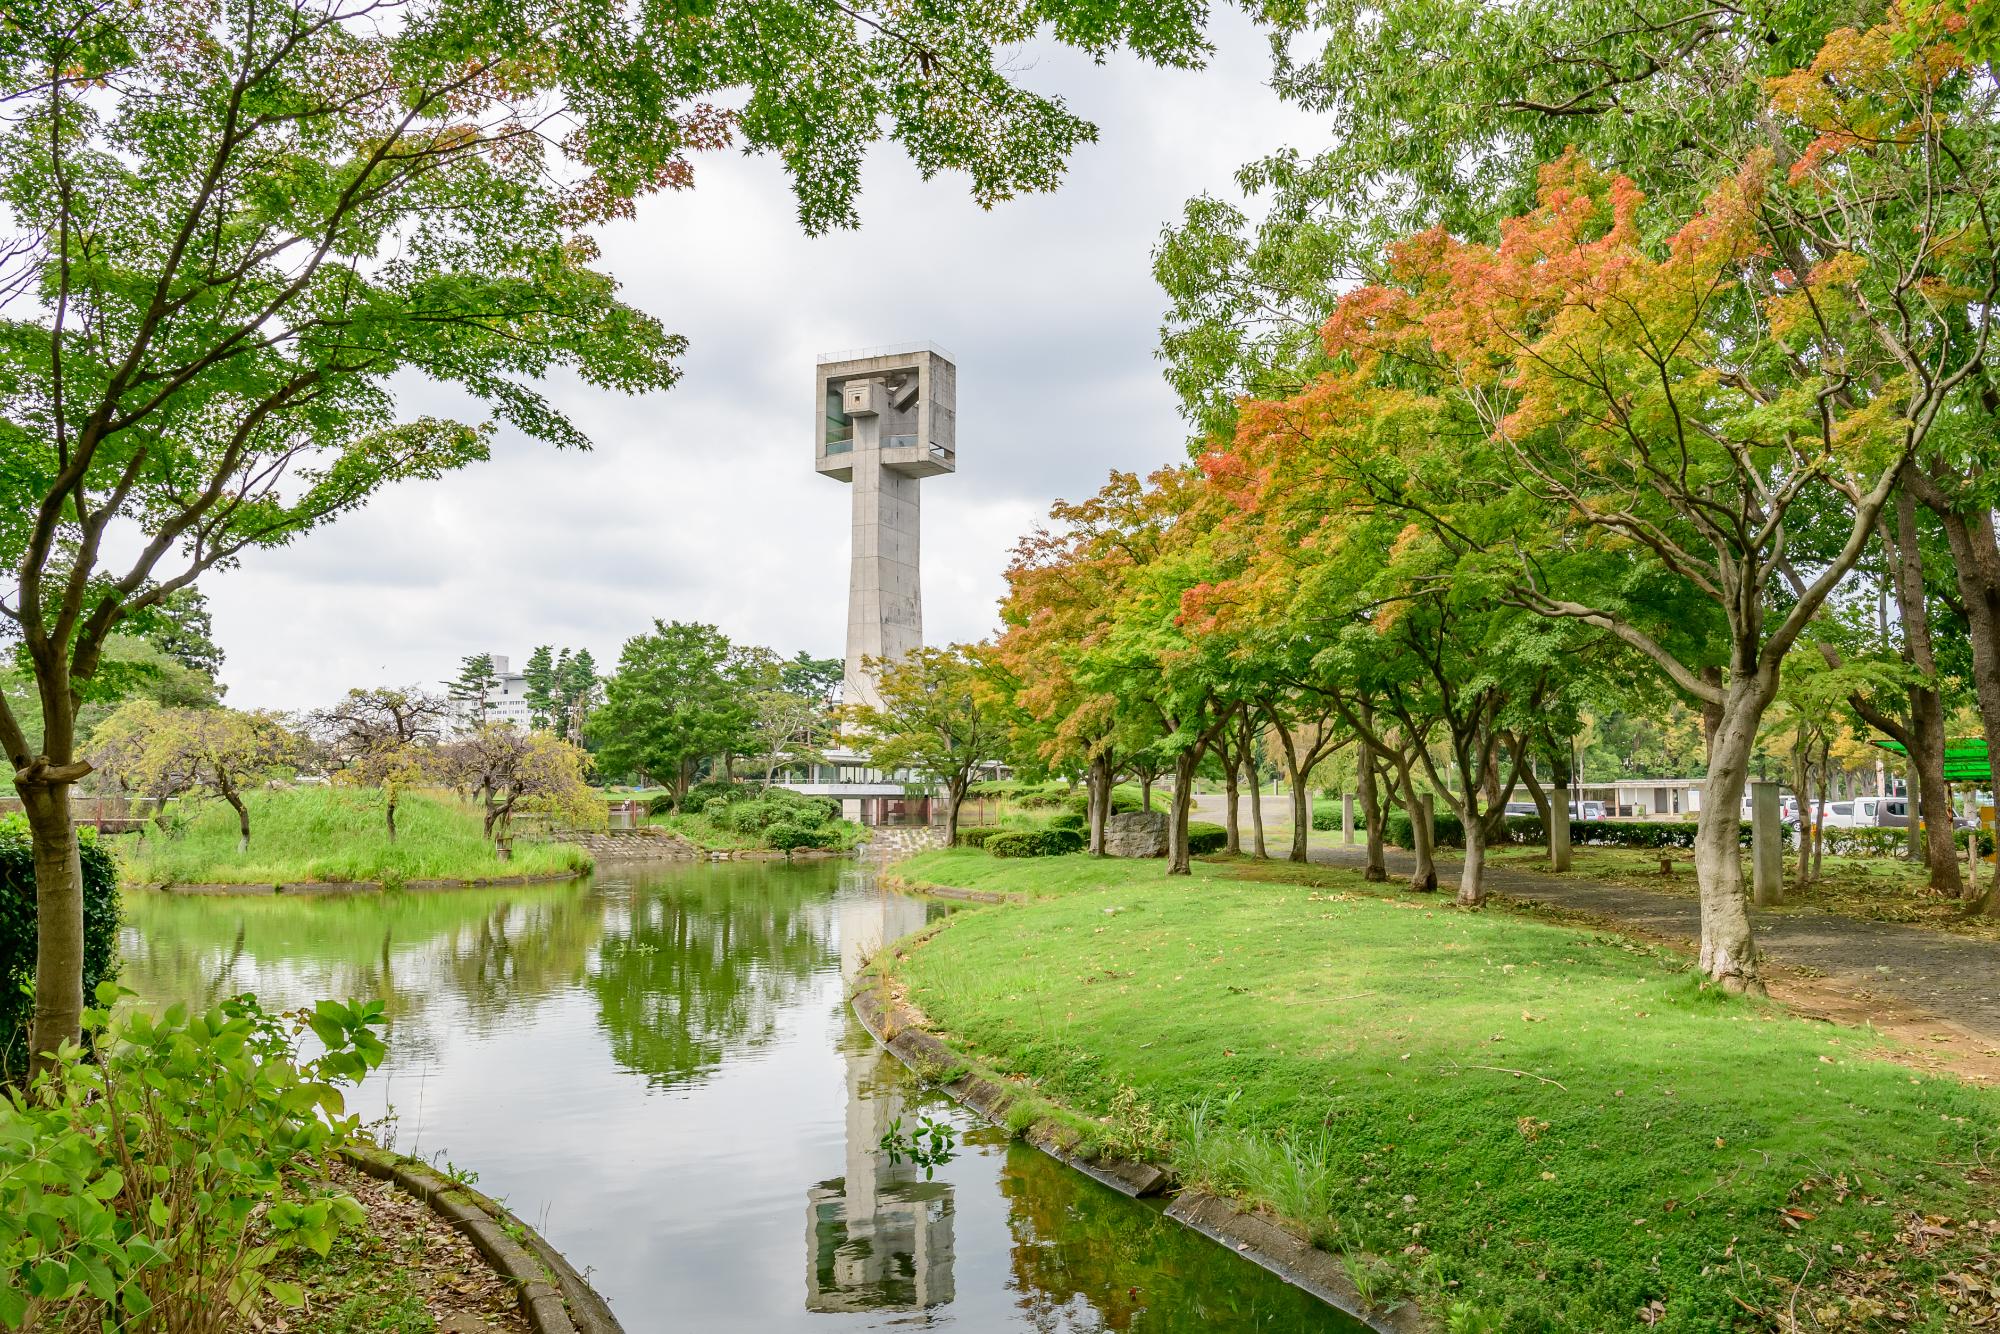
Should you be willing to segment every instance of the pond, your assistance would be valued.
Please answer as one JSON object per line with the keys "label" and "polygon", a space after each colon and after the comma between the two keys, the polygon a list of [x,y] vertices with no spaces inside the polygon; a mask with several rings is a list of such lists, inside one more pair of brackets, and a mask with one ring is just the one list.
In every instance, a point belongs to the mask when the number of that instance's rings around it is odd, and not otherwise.
{"label": "pond", "polygon": [[[342,898],[128,896],[122,981],[148,1003],[207,1002],[250,989],[273,1009],[326,997],[383,999],[391,1021],[389,1062],[352,1099],[402,1151],[465,1169],[583,1268],[629,1330],[773,1331],[928,1328],[973,1331],[1355,1331],[1362,1327],[1230,1252],[993,1130],[917,1084],[849,1015],[844,981],[879,944],[920,927],[942,907],[883,890],[850,863],[740,863],[609,870],[587,884]],[[911,1165],[892,1166],[877,1145],[892,1119],[949,1119],[963,1139],[959,1156],[928,1181]]]}

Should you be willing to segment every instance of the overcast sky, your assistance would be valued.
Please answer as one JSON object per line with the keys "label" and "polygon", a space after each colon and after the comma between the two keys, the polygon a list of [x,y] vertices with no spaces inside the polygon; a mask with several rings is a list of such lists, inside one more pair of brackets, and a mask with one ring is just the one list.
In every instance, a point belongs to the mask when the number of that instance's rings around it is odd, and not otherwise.
{"label": "overcast sky", "polygon": [[[1093,492],[1110,468],[1145,469],[1185,456],[1185,432],[1154,354],[1163,299],[1150,276],[1150,250],[1191,194],[1230,190],[1235,167],[1311,130],[1269,91],[1265,39],[1233,10],[1217,16],[1215,58],[1205,72],[1158,71],[1121,57],[1100,68],[1072,52],[1037,53],[1020,72],[1030,87],[1060,93],[1101,128],[1059,192],[980,211],[954,177],[921,182],[891,146],[874,154],[864,178],[861,230],[808,239],[798,229],[786,179],[775,160],[728,154],[698,160],[694,190],[642,202],[637,217],[602,232],[603,262],[630,301],[691,341],[676,388],[639,400],[559,381],[555,396],[597,445],[589,454],[560,453],[513,436],[497,443],[493,459],[438,482],[403,485],[330,528],[206,582],[232,705],[291,709],[319,705],[352,685],[438,683],[470,652],[508,654],[518,668],[536,643],[589,647],[608,672],[623,641],[658,618],[712,622],[737,641],[837,657],[844,641],[849,488],[813,472],[813,366],[820,352],[928,338],[954,353],[958,368],[958,473],[923,482],[924,615],[928,642],[975,639],[992,632],[1008,548],[1056,499]],[[448,405],[417,386],[404,399],[409,410]]]}

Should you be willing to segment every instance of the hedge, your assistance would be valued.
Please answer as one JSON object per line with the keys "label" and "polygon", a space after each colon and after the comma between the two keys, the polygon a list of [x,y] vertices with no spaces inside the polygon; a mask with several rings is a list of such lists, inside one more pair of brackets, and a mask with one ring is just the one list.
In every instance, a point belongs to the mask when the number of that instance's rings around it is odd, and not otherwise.
{"label": "hedge", "polygon": [[[0,820],[0,1078],[13,1079],[26,1071],[28,1047],[27,1037],[33,1011],[32,987],[37,943],[34,867],[31,838],[22,819]],[[92,997],[98,984],[116,976],[119,915],[116,866],[108,850],[87,833],[81,835],[80,857],[84,884],[84,927],[83,988],[86,999]]]}
{"label": "hedge", "polygon": [[1224,826],[1207,822],[1189,821],[1187,835],[1188,848],[1191,855],[1201,855],[1221,851],[1227,844],[1227,831]]}
{"label": "hedge", "polygon": [[[1572,846],[1692,849],[1699,824],[1692,821],[1593,821],[1572,819],[1569,826]],[[1518,816],[1506,818],[1489,845],[1541,846],[1547,844],[1547,832],[1539,816]],[[1405,811],[1394,807],[1386,813],[1384,836],[1388,844],[1408,850],[1414,847],[1411,822]],[[1448,848],[1464,847],[1463,824],[1454,813],[1440,811],[1434,816],[1435,846]],[[1740,822],[1740,843],[1747,848],[1751,841],[1751,824]],[[1796,830],[1788,826],[1784,834],[1788,843],[1796,842]]]}
{"label": "hedge", "polygon": [[1014,831],[1002,826],[960,826],[957,832],[956,845],[963,847],[982,848],[989,837]]}
{"label": "hedge", "polygon": [[997,833],[988,837],[983,846],[994,857],[1013,858],[1065,855],[1080,852],[1084,845],[1084,837],[1077,831],[1053,828],[1038,830],[1026,830]]}
{"label": "hedge", "polygon": [[1311,824],[1312,829],[1323,832],[1338,830],[1342,827],[1342,812],[1340,808],[1322,805],[1316,807],[1313,812]]}
{"label": "hedge", "polygon": [[1074,810],[1065,810],[1053,816],[1049,822],[1050,827],[1075,831],[1082,831],[1086,829],[1088,822],[1086,813]]}

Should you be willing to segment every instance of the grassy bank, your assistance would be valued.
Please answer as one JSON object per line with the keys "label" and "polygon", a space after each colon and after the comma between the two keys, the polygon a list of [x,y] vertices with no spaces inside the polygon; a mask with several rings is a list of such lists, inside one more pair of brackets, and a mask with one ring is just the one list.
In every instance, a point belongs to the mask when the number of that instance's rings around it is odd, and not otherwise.
{"label": "grassy bank", "polygon": [[592,860],[582,849],[562,844],[517,842],[512,860],[501,860],[483,837],[479,810],[447,794],[406,793],[398,803],[398,839],[388,841],[380,794],[366,789],[305,787],[248,793],[252,836],[247,853],[237,852],[237,814],[224,803],[207,804],[179,832],[164,836],[156,830],[115,840],[124,879],[146,884],[343,882],[372,881],[393,884],[429,879],[471,879],[588,871]]}
{"label": "grassy bank", "polygon": [[1676,955],[1495,912],[1471,913],[1376,892],[1352,873],[1320,867],[1278,873],[1319,882],[1241,881],[1228,863],[1201,865],[1194,879],[1168,880],[1157,863],[1094,863],[1080,856],[1008,863],[968,853],[936,853],[904,864],[910,878],[1043,896],[1032,903],[962,912],[899,964],[913,1000],[953,1042],[993,1068],[1030,1077],[1044,1096],[1104,1122],[1114,1146],[1173,1161],[1185,1178],[1270,1208],[1347,1261],[1359,1284],[1384,1300],[1410,1296],[1457,1330],[1769,1329],[1965,1328],[1976,1308],[1989,1312],[2000,1194],[1986,1168],[2000,1096],[1890,1064],[1874,1035],[1793,1019],[1775,1006],[1705,990]]}

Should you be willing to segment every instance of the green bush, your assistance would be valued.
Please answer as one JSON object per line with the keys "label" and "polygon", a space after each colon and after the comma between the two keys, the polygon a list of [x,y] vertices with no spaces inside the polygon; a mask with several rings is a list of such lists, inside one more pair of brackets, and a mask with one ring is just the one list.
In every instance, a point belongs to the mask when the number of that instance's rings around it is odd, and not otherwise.
{"label": "green bush", "polygon": [[1188,848],[1191,855],[1203,855],[1220,851],[1227,845],[1227,831],[1224,826],[1206,822],[1189,821],[1187,835]]}
{"label": "green bush", "polygon": [[[1589,821],[1572,819],[1569,826],[1572,846],[1692,849],[1699,824],[1693,821]],[[1546,845],[1548,832],[1539,816],[1507,817],[1489,844],[1529,846]],[[1415,847],[1410,819],[1401,808],[1392,808],[1385,814],[1384,839],[1392,846],[1408,850]],[[1444,810],[1434,815],[1435,845],[1440,848],[1463,848],[1464,826],[1456,814]],[[1741,822],[1739,840],[1747,848],[1751,839],[1751,824]],[[1796,840],[1795,832],[1788,827],[1784,838],[1789,842]]]}
{"label": "green bush", "polygon": [[646,808],[649,815],[658,816],[672,814],[676,809],[676,803],[672,792],[663,792],[648,799]]}
{"label": "green bush", "polygon": [[999,832],[989,835],[983,843],[985,850],[997,857],[1008,858],[1067,855],[1081,851],[1085,841],[1082,834],[1072,830],[1049,828],[1048,829]]}
{"label": "green bush", "polygon": [[957,832],[957,845],[964,847],[983,847],[989,837],[1014,831],[1002,826],[961,826]]}
{"label": "green bush", "polygon": [[[0,1327],[43,1329],[223,1330],[235,1327],[234,1312],[254,1310],[266,1296],[293,1306],[303,1299],[297,1287],[263,1277],[269,1261],[300,1247],[324,1256],[340,1232],[365,1220],[354,1199],[325,1185],[323,1163],[361,1134],[359,1118],[345,1113],[342,1090],[382,1062],[383,1003],[320,1003],[308,1016],[283,1020],[267,1015],[245,994],[199,1015],[177,1005],[157,1017],[143,1013],[109,1018],[119,990],[105,983],[83,1025],[99,1056],[90,1062],[72,1045],[33,1096],[0,1102]],[[322,1053],[299,1062],[295,1044],[309,1028]]]}
{"label": "green bush", "polygon": [[1311,826],[1314,830],[1324,832],[1337,830],[1342,827],[1342,809],[1338,806],[1318,805],[1313,812]]}
{"label": "green bush", "polygon": [[803,848],[829,848],[836,845],[837,837],[834,830],[821,826],[812,826],[789,820],[780,820],[764,830],[764,842],[767,847],[788,852]]}
{"label": "green bush", "polygon": [[739,833],[762,834],[778,823],[788,823],[816,829],[839,817],[838,803],[827,798],[799,794],[788,789],[773,787],[751,799],[729,801],[713,798],[704,810],[714,824]]}
{"label": "green bush", "polygon": [[701,805],[700,809],[705,818],[719,822],[727,816],[731,806],[731,802],[725,798],[717,797],[708,800]]}
{"label": "green bush", "polygon": [[718,779],[709,779],[691,785],[683,798],[682,809],[706,811],[709,803],[719,800],[728,803],[748,800],[758,795],[757,791],[744,783]]}
{"label": "green bush", "polygon": [[[29,1026],[32,1019],[32,988],[38,939],[32,843],[24,818],[16,816],[0,822],[0,1081],[17,1079],[27,1068]],[[116,865],[107,849],[88,830],[80,833],[85,922],[83,980],[86,996],[116,975],[119,914]]]}
{"label": "green bush", "polygon": [[1089,824],[1086,811],[1066,810],[1051,818],[1049,824],[1051,828],[1084,831]]}

